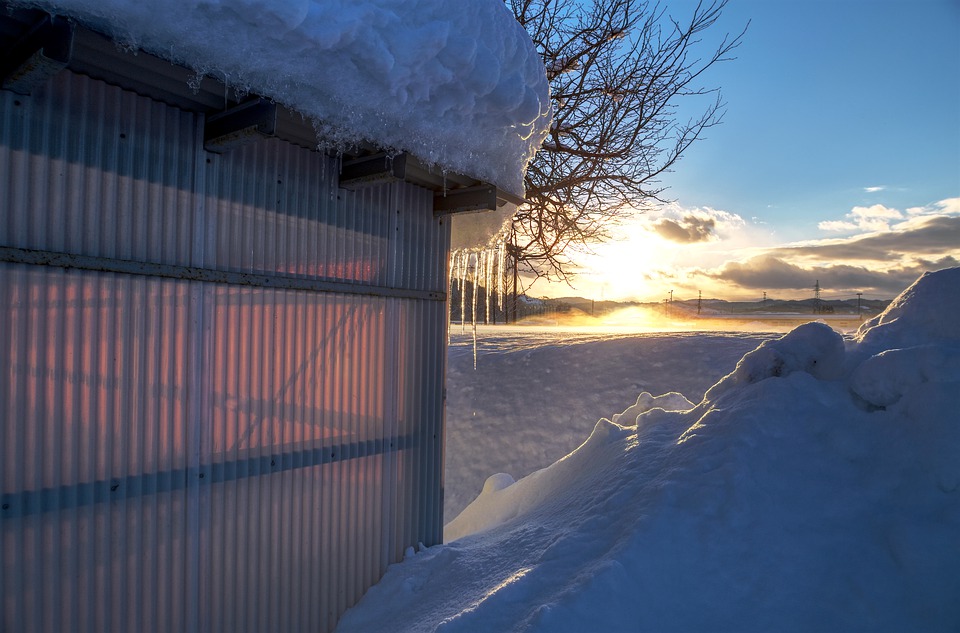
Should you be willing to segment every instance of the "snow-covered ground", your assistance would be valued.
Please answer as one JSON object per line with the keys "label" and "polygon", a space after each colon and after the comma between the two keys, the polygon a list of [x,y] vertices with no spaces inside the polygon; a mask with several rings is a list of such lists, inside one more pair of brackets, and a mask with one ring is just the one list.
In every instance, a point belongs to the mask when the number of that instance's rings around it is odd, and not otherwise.
{"label": "snow-covered ground", "polygon": [[[821,322],[805,324],[784,335],[701,333],[684,335],[569,332],[482,332],[475,373],[472,347],[454,334],[450,355],[447,463],[448,524],[445,544],[409,553],[342,620],[338,631],[891,631],[960,631],[960,319],[960,267],[923,276],[881,315],[845,338]],[[481,494],[457,517],[452,516],[489,476]],[[536,470],[587,436],[580,447],[541,470]]]}
{"label": "snow-covered ground", "polygon": [[726,332],[661,332],[631,333],[630,328],[543,326],[479,327],[475,370],[472,332],[462,333],[459,325],[452,326],[447,376],[445,499],[444,516],[451,520],[478,495],[488,475],[504,471],[517,479],[549,465],[578,447],[591,432],[598,419],[621,412],[636,401],[639,392],[660,394],[675,390],[695,402],[746,353],[777,334]]}

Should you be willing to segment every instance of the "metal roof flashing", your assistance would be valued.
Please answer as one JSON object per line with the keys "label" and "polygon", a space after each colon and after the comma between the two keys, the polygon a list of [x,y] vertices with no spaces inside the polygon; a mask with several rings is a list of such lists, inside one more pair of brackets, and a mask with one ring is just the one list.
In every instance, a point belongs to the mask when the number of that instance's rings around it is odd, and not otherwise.
{"label": "metal roof flashing", "polygon": [[[131,51],[104,35],[67,19],[33,9],[14,8],[0,0],[0,88],[24,95],[34,92],[61,70],[67,69],[143,95],[183,110],[202,113],[204,117],[204,146],[209,152],[222,153],[265,137],[275,137],[314,151],[327,151],[313,121],[298,111],[257,95],[241,95],[220,81],[141,50]],[[427,165],[408,153],[391,153],[370,145],[340,152],[343,167],[340,178],[340,188],[353,189],[393,180],[410,183],[434,191],[434,215],[494,210],[506,204],[520,205],[526,202],[523,197],[472,177]]]}

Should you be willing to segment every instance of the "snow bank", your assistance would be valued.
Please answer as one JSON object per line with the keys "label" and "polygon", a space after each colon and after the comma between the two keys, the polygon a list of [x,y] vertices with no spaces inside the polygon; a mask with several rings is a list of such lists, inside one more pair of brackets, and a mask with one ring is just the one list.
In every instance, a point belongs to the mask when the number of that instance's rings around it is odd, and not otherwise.
{"label": "snow bank", "polygon": [[545,136],[551,115],[545,71],[529,37],[500,0],[473,0],[452,5],[441,0],[80,0],[33,0],[22,3],[74,18],[122,42],[215,77],[240,90],[263,95],[317,119],[324,134],[339,144],[366,140],[385,148],[409,151],[428,163],[495,183],[511,193],[523,194],[522,173]]}
{"label": "snow bank", "polygon": [[[450,521],[476,497],[488,476],[503,471],[518,479],[551,464],[577,448],[591,432],[597,420],[619,410],[611,419],[623,425],[634,425],[636,416],[651,406],[667,409],[692,408],[703,396],[746,353],[776,335],[769,333],[630,333],[618,328],[605,331],[523,326],[481,326],[478,338],[478,363],[474,369],[473,337],[470,329],[452,326],[448,351],[444,483],[444,516]],[[649,395],[678,392],[672,399]]]}
{"label": "snow bank", "polygon": [[666,411],[687,411],[693,409],[695,405],[680,393],[672,392],[658,396],[654,396],[648,392],[642,392],[638,397],[636,403],[623,412],[612,417],[612,422],[619,423],[622,419],[624,424],[636,424],[638,416],[656,408]]}
{"label": "snow bank", "polygon": [[703,631],[952,631],[960,628],[960,416],[960,326],[953,303],[960,297],[960,268],[925,275],[848,342],[819,325],[804,326],[751,352],[693,408],[644,396],[617,419],[636,423],[625,427],[602,419],[585,444],[553,465],[515,482],[500,474],[447,528],[452,542],[423,551],[390,568],[385,578],[342,620],[339,631]]}
{"label": "snow bank", "polygon": [[625,428],[604,419],[599,421],[586,441],[577,449],[548,468],[537,471],[524,478],[517,484],[509,474],[499,473],[488,478],[478,498],[444,528],[445,540],[449,541],[502,524],[511,519],[525,514],[542,503],[545,499],[564,494],[565,490],[591,470],[594,462],[601,456],[606,445],[624,438],[627,432]]}
{"label": "snow bank", "polygon": [[[960,268],[950,268],[933,273],[924,273],[919,280],[894,299],[884,312],[863,324],[857,333],[856,339],[865,352],[872,353],[888,349],[907,347],[929,343],[955,344],[960,341],[960,291]],[[925,279],[936,274],[936,280]]]}
{"label": "snow bank", "polygon": [[799,326],[780,339],[763,343],[755,350],[745,355],[732,372],[708,391],[705,397],[707,401],[717,401],[723,393],[736,390],[772,377],[784,377],[796,372],[805,372],[821,380],[836,378],[841,371],[845,355],[844,343],[841,335],[824,323],[811,322]]}

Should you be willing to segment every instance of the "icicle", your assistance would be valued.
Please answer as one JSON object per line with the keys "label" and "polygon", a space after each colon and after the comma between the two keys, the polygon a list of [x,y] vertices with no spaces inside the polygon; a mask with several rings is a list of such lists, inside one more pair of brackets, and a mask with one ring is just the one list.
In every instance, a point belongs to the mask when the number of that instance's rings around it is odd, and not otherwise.
{"label": "icicle", "polygon": [[485,254],[484,276],[485,280],[485,323],[490,323],[491,319],[491,295],[493,291],[492,283],[493,277],[493,262],[494,249],[486,249]]}
{"label": "icicle", "polygon": [[198,94],[203,80],[205,75],[203,71],[198,70],[187,78],[187,84],[190,89],[194,95]]}
{"label": "icicle", "polygon": [[484,256],[485,252],[481,250],[477,252],[477,267],[476,274],[477,280],[476,284],[477,296],[476,295],[477,302],[476,306],[478,315],[477,319],[480,323],[484,316],[482,312],[484,305],[484,298],[486,289],[484,288],[484,295],[480,294],[481,285],[484,283],[485,277],[485,266],[486,260]]}
{"label": "icicle", "polygon": [[482,298],[480,294],[481,284],[484,278],[484,264],[483,251],[481,250],[476,253],[475,285],[474,286],[474,306],[477,313],[474,319],[476,322],[481,316],[480,312],[483,305]]}
{"label": "icicle", "polygon": [[506,277],[505,273],[506,251],[506,239],[501,239],[498,244],[498,276],[497,301],[499,308],[503,311],[504,319],[506,323],[506,308],[504,300],[506,296]]}
{"label": "icicle", "polygon": [[466,279],[467,275],[466,254],[464,251],[458,251],[459,284],[461,303],[461,333],[465,333],[466,311]]}
{"label": "icicle", "polygon": [[477,365],[477,307],[478,299],[477,295],[478,289],[480,261],[480,253],[474,253],[475,262],[475,266],[473,284],[473,291],[471,303],[472,330],[473,334],[473,344],[474,368],[476,371]]}
{"label": "icicle", "polygon": [[[480,250],[460,249],[451,253],[450,271],[451,276],[450,295],[455,287],[460,291],[460,315],[461,333],[465,334],[468,318],[471,327],[474,349],[474,363],[476,368],[478,352],[478,325],[481,321],[487,324],[495,322],[497,311],[502,311],[506,316],[505,298],[507,291],[507,281],[505,275],[507,256],[507,243],[505,234],[501,234],[497,240]],[[481,297],[481,286],[484,293]]]}
{"label": "icicle", "polygon": [[473,321],[473,367],[476,372],[477,367],[478,349],[477,331],[477,327],[476,318]]}
{"label": "icicle", "polygon": [[470,261],[473,266],[473,273],[471,276],[471,290],[472,290],[470,302],[471,314],[471,322],[475,324],[476,320],[477,287],[477,259],[475,253],[470,253]]}
{"label": "icicle", "polygon": [[[342,151],[338,150],[335,157],[335,161],[334,165],[337,170],[337,179],[342,175]],[[329,187],[329,199],[331,203],[335,202],[339,197],[338,192],[340,187]],[[320,132],[314,123],[315,133],[319,136]],[[332,174],[329,175],[332,179]]]}

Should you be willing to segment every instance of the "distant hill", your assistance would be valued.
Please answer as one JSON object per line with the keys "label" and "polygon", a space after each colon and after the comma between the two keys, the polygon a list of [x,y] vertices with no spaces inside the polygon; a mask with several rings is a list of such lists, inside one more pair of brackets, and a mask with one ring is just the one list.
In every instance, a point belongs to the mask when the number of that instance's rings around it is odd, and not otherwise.
{"label": "distant hill", "polygon": [[[701,305],[701,313],[708,311],[713,314],[742,314],[747,315],[756,313],[773,314],[814,314],[821,313],[858,315],[858,302],[857,298],[842,300],[819,300],[819,313],[816,300],[811,298],[800,300],[781,300],[771,299],[763,301],[745,302],[718,300],[702,300]],[[859,310],[866,316],[878,314],[886,308],[890,300],[861,299]],[[697,300],[686,300],[672,303],[674,307],[680,307],[697,312]]]}
{"label": "distant hill", "polygon": [[[466,297],[462,297],[457,289],[453,290],[450,299],[451,321],[461,320],[461,306],[465,309],[468,321],[472,318],[471,302],[477,306],[477,321],[497,323],[512,320],[514,313],[518,319],[541,315],[573,313],[599,317],[625,308],[640,306],[669,310],[694,318],[698,315],[698,299],[678,300],[670,303],[625,301],[593,300],[577,296],[553,298],[538,298],[520,295],[514,308],[510,297],[491,297],[488,305],[484,289],[479,287],[476,298],[471,283],[466,283]],[[818,312],[816,299],[810,298],[801,300],[728,301],[720,299],[703,299],[699,301],[699,316],[706,317],[720,315],[809,314],[858,315],[858,300],[854,298],[841,300],[820,300]],[[861,299],[860,304],[860,313],[865,319],[878,314],[886,308],[891,300]]]}
{"label": "distant hill", "polygon": [[[704,299],[699,302],[701,315],[802,314],[858,314],[858,302],[856,298],[841,300],[820,300],[818,313],[816,300],[811,298],[800,300],[782,300],[770,299],[763,301],[728,301],[720,299]],[[664,303],[621,302],[615,301],[597,301],[579,297],[563,297],[547,299],[526,299],[527,304],[535,304],[544,312],[564,312],[574,310],[591,315],[598,316],[631,306],[664,307]],[[866,317],[878,314],[886,308],[891,300],[860,299],[860,312]],[[682,311],[688,314],[697,315],[698,299],[669,302],[670,309]]]}

